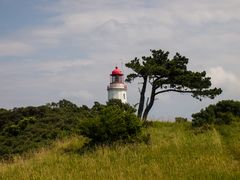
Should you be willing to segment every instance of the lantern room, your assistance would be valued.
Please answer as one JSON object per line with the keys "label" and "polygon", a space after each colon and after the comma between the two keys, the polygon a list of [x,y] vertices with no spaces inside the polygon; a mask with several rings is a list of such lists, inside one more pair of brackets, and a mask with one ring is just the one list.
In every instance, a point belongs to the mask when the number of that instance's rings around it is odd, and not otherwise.
{"label": "lantern room", "polygon": [[122,71],[117,67],[115,67],[115,68],[110,75],[111,77],[110,83],[123,83],[124,81],[124,77]]}

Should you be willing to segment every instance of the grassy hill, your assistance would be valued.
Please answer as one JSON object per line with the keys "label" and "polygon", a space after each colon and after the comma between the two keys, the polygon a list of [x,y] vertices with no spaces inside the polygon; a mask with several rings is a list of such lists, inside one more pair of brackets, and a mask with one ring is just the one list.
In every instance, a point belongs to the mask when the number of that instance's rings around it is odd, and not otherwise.
{"label": "grassy hill", "polygon": [[201,133],[197,133],[191,129],[189,123],[173,123],[155,122],[152,127],[146,129],[151,135],[151,140],[150,144],[137,144],[117,145],[110,147],[97,147],[96,150],[81,152],[80,150],[86,140],[82,137],[71,137],[60,141],[56,141],[52,147],[38,150],[27,157],[15,157],[14,161],[10,163],[0,163],[0,179],[19,179],[91,179],[236,179],[240,179],[240,123],[234,122],[230,125],[222,125],[212,130]]}

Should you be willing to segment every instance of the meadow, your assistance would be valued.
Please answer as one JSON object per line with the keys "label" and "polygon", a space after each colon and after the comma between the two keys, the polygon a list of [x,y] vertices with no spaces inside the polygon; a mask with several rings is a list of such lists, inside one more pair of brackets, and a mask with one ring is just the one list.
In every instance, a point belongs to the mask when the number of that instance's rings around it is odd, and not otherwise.
{"label": "meadow", "polygon": [[151,136],[151,141],[147,144],[143,143],[127,144],[117,144],[110,146],[99,146],[91,150],[83,151],[82,148],[87,139],[80,136],[72,136],[55,142],[51,147],[43,148],[24,156],[15,156],[13,162],[2,162],[0,165],[0,179],[6,180],[11,179],[17,180],[34,179],[95,179],[169,179],[240,179],[240,122],[234,122],[230,125],[217,126],[211,130],[205,131],[201,133],[192,129],[190,122],[181,123],[159,122],[154,122],[152,126],[145,129]]}

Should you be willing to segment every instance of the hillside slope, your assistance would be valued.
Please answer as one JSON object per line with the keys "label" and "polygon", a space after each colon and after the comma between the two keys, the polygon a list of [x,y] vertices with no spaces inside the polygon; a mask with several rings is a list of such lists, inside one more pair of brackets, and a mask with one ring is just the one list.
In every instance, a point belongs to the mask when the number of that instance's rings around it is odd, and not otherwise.
{"label": "hillside slope", "polygon": [[80,138],[74,137],[56,142],[52,148],[40,150],[25,160],[20,157],[15,159],[13,163],[4,163],[0,164],[0,179],[57,179],[240,179],[240,123],[235,123],[230,126],[223,126],[207,132],[199,134],[195,134],[190,128],[190,124],[186,123],[168,123],[156,122],[151,128],[147,129],[151,135],[151,143],[148,145],[144,144],[126,145],[118,145],[111,147],[99,147],[94,151],[82,153],[79,150],[84,143],[84,138]]}

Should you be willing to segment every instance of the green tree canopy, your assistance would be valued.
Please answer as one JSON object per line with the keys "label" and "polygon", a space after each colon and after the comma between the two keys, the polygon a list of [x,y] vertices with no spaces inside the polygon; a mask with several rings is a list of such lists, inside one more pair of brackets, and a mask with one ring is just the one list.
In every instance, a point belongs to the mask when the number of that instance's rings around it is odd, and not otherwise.
{"label": "green tree canopy", "polygon": [[[142,87],[140,90],[140,99],[138,109],[138,116],[144,120],[146,120],[149,112],[154,104],[156,96],[159,94],[169,92],[190,93],[193,97],[201,101],[203,97],[207,97],[213,99],[217,95],[221,94],[222,90],[219,88],[210,88],[211,84],[210,77],[206,77],[206,72],[197,72],[191,71],[187,69],[188,59],[177,52],[172,59],[169,59],[169,52],[165,52],[162,50],[150,50],[152,55],[147,57],[143,56],[142,59],[136,58],[125,64],[129,68],[133,70],[133,72],[127,76],[126,81],[130,83],[137,78],[142,79]],[[150,96],[146,100],[145,96],[146,92],[147,84],[150,84],[151,88]],[[143,108],[145,104],[145,109]]]}

